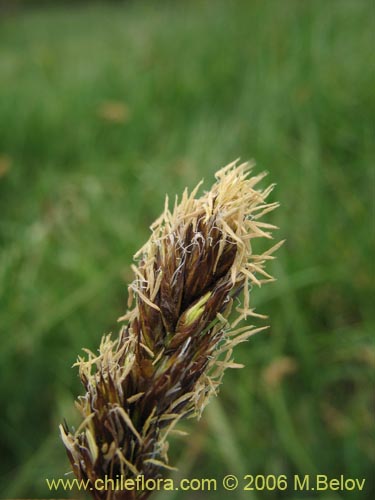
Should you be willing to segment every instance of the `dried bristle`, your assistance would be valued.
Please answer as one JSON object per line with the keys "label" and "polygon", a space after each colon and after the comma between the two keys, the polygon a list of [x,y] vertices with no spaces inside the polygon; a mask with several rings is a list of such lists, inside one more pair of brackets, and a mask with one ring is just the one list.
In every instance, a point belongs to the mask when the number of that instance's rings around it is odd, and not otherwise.
{"label": "dried bristle", "polygon": [[[252,240],[259,237],[271,239],[271,231],[276,227],[261,221],[262,216],[277,207],[278,203],[267,203],[266,199],[273,189],[273,185],[263,190],[255,188],[265,175],[249,176],[252,166],[246,163],[238,165],[237,161],[216,173],[217,182],[203,196],[196,198],[200,184],[189,194],[186,189],[179,204],[177,199],[171,212],[166,201],[164,212],[151,227],[151,237],[135,256],[138,264],[133,266],[135,279],[129,288],[129,308],[135,298],[135,305],[119,320],[126,321],[116,341],[107,336],[102,339],[98,355],[88,352],[87,359],[79,358],[77,363],[86,394],[79,398],[77,405],[84,420],[77,432],[71,433],[66,425],[61,426],[61,434],[76,476],[94,482],[96,478],[123,476],[134,477],[141,473],[147,478],[157,478],[168,465],[166,438],[182,417],[199,416],[210,395],[216,392],[225,369],[241,367],[232,361],[232,348],[263,328],[253,326],[237,327],[240,321],[250,316],[260,317],[250,308],[250,291],[252,284],[259,285],[274,280],[263,268],[282,242],[278,243],[261,255],[252,253]],[[146,498],[151,492],[109,492],[91,491],[94,499]],[[233,301],[243,290],[243,305],[236,307],[236,318],[229,324]]]}

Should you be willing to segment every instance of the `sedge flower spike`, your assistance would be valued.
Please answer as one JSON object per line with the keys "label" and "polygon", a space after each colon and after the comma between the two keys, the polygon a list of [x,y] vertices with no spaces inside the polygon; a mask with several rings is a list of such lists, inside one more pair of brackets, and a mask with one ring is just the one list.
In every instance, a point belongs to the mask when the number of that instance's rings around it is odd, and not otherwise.
{"label": "sedge flower spike", "polygon": [[[95,500],[122,500],[145,499],[152,493],[148,490],[136,491],[100,491],[94,487],[97,479],[135,478],[141,475],[145,479],[158,479],[169,467],[167,453],[167,438],[182,418],[200,415],[210,396],[217,392],[225,369],[242,367],[232,361],[232,348],[266,327],[238,326],[247,316],[263,317],[250,308],[250,288],[274,280],[264,266],[283,242],[278,243],[261,254],[253,254],[252,240],[259,237],[270,239],[274,226],[260,219],[279,205],[266,201],[274,186],[262,190],[255,188],[265,173],[250,177],[252,165],[234,162],[216,173],[216,182],[209,191],[197,198],[200,183],[190,194],[185,190],[180,201],[176,198],[173,210],[169,209],[167,197],[164,212],[152,225],[150,238],[135,256],[134,272],[135,278],[129,289],[128,311],[120,320],[124,322],[117,339],[103,336],[98,355],[86,350],[87,356],[78,358],[79,375],[86,391],[76,404],[84,420],[76,431],[70,431],[66,424],[60,426],[61,435],[76,478],[90,481],[92,488],[90,492]],[[243,303],[233,308],[234,301],[243,292]]]}

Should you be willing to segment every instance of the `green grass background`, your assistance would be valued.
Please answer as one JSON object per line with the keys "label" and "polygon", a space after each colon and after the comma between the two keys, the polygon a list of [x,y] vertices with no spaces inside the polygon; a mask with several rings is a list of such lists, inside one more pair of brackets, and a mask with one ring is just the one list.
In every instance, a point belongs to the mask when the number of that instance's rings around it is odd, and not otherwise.
{"label": "green grass background", "polygon": [[[237,349],[235,359],[247,368],[227,372],[220,394],[198,423],[182,425],[191,431],[189,438],[176,438],[171,445],[171,457],[183,477],[221,477],[225,474],[322,474],[367,478],[366,492],[349,498],[371,498],[371,476],[375,453],[373,412],[375,357],[371,275],[372,212],[374,143],[372,134],[374,113],[373,8],[370,1],[244,1],[212,1],[138,2],[40,7],[2,12],[0,22],[0,454],[0,490],[2,498],[70,496],[68,492],[48,493],[44,478],[62,477],[70,468],[56,428],[64,416],[71,423],[79,422],[72,402],[81,390],[73,363],[83,346],[96,350],[102,333],[118,331],[117,317],[124,314],[132,255],[149,235],[148,227],[161,211],[165,194],[181,193],[185,186],[193,187],[203,176],[208,189],[216,169],[238,157],[257,159],[257,171],[269,170],[269,181],[278,183],[273,197],[283,205],[266,219],[280,226],[277,237],[288,239],[270,268],[279,281],[253,292],[252,300],[259,313],[269,314],[270,332],[256,336]],[[158,498],[236,498],[241,499],[302,498],[290,488],[285,492],[167,494]],[[346,494],[312,493],[303,498],[339,499]]]}

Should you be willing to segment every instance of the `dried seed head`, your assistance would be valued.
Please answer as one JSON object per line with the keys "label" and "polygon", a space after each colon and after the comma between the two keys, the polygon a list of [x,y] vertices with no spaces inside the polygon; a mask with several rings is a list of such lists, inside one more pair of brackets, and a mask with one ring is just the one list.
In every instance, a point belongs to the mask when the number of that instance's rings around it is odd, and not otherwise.
{"label": "dried seed head", "polygon": [[[277,207],[278,203],[267,203],[266,199],[273,189],[273,184],[264,190],[254,189],[265,173],[250,178],[251,165],[234,162],[216,173],[217,182],[201,197],[196,197],[200,184],[189,194],[186,189],[180,202],[170,211],[167,198],[163,213],[151,227],[151,237],[135,256],[138,264],[133,266],[135,279],[129,288],[130,306],[135,298],[135,305],[120,320],[126,321],[116,341],[107,336],[103,338],[98,355],[88,352],[88,359],[78,358],[79,373],[87,393],[77,403],[84,420],[77,432],[71,434],[66,425],[61,427],[61,434],[76,476],[93,481],[106,475],[158,477],[163,468],[168,468],[166,437],[182,417],[200,415],[209,396],[217,390],[226,367],[239,367],[231,359],[233,347],[261,329],[250,326],[236,328],[239,322],[249,316],[257,316],[250,307],[250,286],[274,280],[263,268],[282,241],[259,256],[252,253],[252,240],[259,237],[271,239],[271,231],[276,227],[259,220],[263,215]],[[92,491],[95,499],[130,499],[127,492],[108,493]],[[236,307],[236,319],[230,325],[229,318],[234,300],[243,289],[243,307]],[[150,492],[137,492],[137,498],[146,498]]]}

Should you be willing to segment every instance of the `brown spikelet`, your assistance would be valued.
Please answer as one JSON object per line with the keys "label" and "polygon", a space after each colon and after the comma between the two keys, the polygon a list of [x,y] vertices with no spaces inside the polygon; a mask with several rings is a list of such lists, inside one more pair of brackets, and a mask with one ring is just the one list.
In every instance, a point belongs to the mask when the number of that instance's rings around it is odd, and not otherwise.
{"label": "brown spikelet", "polygon": [[[78,358],[79,373],[86,392],[76,403],[84,420],[76,432],[70,432],[66,424],[61,427],[61,435],[75,474],[80,479],[89,479],[93,487],[92,496],[98,500],[147,498],[151,492],[95,491],[95,480],[99,478],[133,478],[142,474],[146,479],[161,477],[165,468],[169,468],[167,454],[167,437],[181,418],[200,415],[210,395],[216,392],[226,367],[240,367],[232,361],[232,348],[263,328],[251,326],[237,328],[239,322],[249,316],[259,316],[250,307],[250,287],[274,280],[263,268],[282,242],[278,243],[260,256],[252,253],[252,240],[259,237],[271,239],[274,226],[261,221],[262,216],[279,205],[265,201],[274,186],[261,190],[255,188],[265,174],[250,177],[251,165],[234,162],[216,173],[217,182],[202,197],[196,198],[199,185],[189,194],[186,189],[179,204],[177,199],[171,212],[167,200],[163,214],[151,227],[151,237],[135,256],[138,265],[133,265],[135,279],[129,287],[129,311],[120,319],[124,324],[117,339],[113,340],[108,336],[103,337],[98,355],[88,351],[85,359]],[[236,308],[236,316],[230,325],[229,318],[235,298],[243,291],[243,305]]]}

